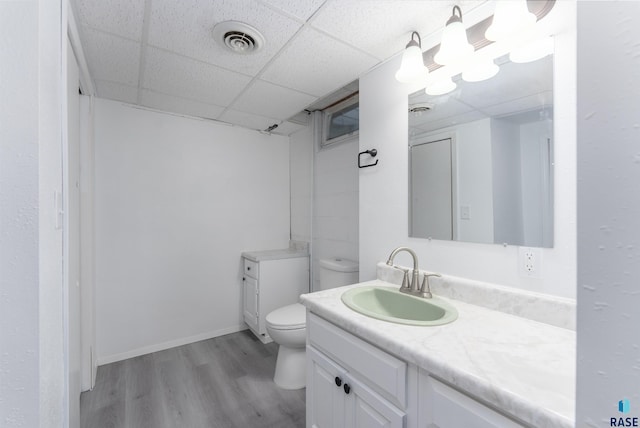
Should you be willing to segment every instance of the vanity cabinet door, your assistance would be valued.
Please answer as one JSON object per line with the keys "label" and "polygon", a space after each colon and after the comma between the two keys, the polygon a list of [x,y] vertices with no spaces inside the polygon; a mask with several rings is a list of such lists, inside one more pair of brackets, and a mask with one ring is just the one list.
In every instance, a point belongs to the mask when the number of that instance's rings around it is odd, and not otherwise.
{"label": "vanity cabinet door", "polygon": [[257,332],[259,330],[258,321],[258,282],[256,279],[246,275],[243,279],[243,313],[245,322],[253,329]]}
{"label": "vanity cabinet door", "polygon": [[346,427],[361,428],[404,428],[405,413],[374,392],[355,378],[348,375],[346,381],[349,388],[349,394],[347,394],[346,423]]}
{"label": "vanity cabinet door", "polygon": [[307,427],[312,428],[404,428],[405,413],[400,410],[361,382],[358,378],[313,347],[307,345]]}
{"label": "vanity cabinet door", "polygon": [[307,346],[307,387],[306,406],[307,428],[345,428],[345,398],[344,387],[345,371],[312,347]]}
{"label": "vanity cabinet door", "polygon": [[435,379],[425,373],[421,373],[419,381],[420,394],[419,419],[421,428],[456,428],[463,427],[486,428],[524,428],[525,426],[483,404],[482,403],[450,386]]}

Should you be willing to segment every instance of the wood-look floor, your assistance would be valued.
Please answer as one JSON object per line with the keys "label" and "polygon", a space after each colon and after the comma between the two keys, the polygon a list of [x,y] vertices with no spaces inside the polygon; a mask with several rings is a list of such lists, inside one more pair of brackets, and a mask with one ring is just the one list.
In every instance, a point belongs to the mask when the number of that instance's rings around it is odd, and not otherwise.
{"label": "wood-look floor", "polygon": [[278,346],[273,343],[264,345],[248,331],[244,331],[98,367],[95,389],[81,394],[81,428],[251,428],[272,427],[276,428],[305,427],[305,390],[287,391],[277,387],[272,380]]}

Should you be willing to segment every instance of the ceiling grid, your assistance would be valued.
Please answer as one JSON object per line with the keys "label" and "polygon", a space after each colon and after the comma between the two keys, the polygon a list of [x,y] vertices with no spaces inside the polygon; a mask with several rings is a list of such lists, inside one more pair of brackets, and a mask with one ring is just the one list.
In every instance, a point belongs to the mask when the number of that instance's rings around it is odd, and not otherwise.
{"label": "ceiling grid", "polygon": [[[253,129],[263,130],[275,123],[283,124],[273,133],[292,133],[302,126],[287,120],[352,82],[381,62],[403,50],[408,36],[414,30],[426,34],[440,31],[454,4],[460,4],[464,11],[485,3],[479,0],[452,1],[394,0],[182,0],[71,0],[79,26],[80,39],[87,58],[88,67],[96,88],[97,96],[169,112],[223,121]],[[264,47],[253,54],[236,54],[213,39],[213,26],[224,21],[239,21],[256,28],[265,38]]]}

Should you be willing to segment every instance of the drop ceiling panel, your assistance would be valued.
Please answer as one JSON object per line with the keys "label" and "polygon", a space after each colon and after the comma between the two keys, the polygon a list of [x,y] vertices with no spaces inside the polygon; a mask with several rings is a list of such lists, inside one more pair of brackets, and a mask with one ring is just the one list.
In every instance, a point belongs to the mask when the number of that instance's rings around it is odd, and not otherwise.
{"label": "drop ceiling panel", "polygon": [[[98,96],[147,106],[168,111],[211,118],[222,115],[229,121],[255,129],[263,129],[273,123],[294,116],[302,109],[317,104],[319,98],[337,91],[385,59],[402,51],[412,30],[420,31],[423,36],[441,31],[455,1],[397,0],[75,0],[70,0],[80,26],[79,32],[92,79],[96,82]],[[259,29],[267,39],[264,49],[256,54],[244,55],[228,52],[213,40],[212,31],[215,24],[227,20],[241,21]],[[485,0],[466,0],[458,3],[466,14]]]}
{"label": "drop ceiling panel", "polygon": [[[98,31],[85,27],[83,32],[84,34],[83,47],[93,79],[98,80],[103,80],[120,83],[131,86],[137,86],[138,82],[140,50],[140,43]],[[99,92],[98,96],[103,96]]]}
{"label": "drop ceiling panel", "polygon": [[[417,126],[419,126],[426,123],[438,121],[449,118],[454,118],[459,115],[467,113],[473,109],[465,104],[458,101],[452,97],[447,98],[443,97],[440,97],[429,102],[433,105],[432,110],[420,114],[410,113],[411,117],[411,123]],[[414,104],[414,100],[410,99],[410,105]]]}
{"label": "drop ceiling panel", "polygon": [[391,57],[402,50],[410,40],[411,31],[418,31],[423,38],[436,31],[441,31],[451,14],[453,6],[457,4],[462,8],[463,14],[480,3],[476,1],[469,1],[381,0],[374,1],[368,0],[329,0],[326,4],[311,21],[312,26],[333,35],[341,40],[370,54],[381,60]]}
{"label": "drop ceiling panel", "polygon": [[227,106],[232,100],[236,98],[251,79],[246,76],[228,71],[215,66],[167,52],[154,48],[147,49],[143,89],[148,89],[158,92],[221,106]]}
{"label": "drop ceiling panel", "polygon": [[229,109],[217,119],[230,123],[258,130],[264,130],[275,123],[279,123],[280,121],[274,118],[267,117],[263,116]]}
{"label": "drop ceiling panel", "polygon": [[313,14],[326,0],[262,0],[262,2],[274,6],[280,10],[292,15],[301,20],[304,21],[308,20]]}
{"label": "drop ceiling panel", "polygon": [[141,104],[148,107],[161,110],[198,117],[215,119],[224,111],[224,107],[165,94],[155,92],[148,90],[142,90],[141,97]]}
{"label": "drop ceiling panel", "polygon": [[138,91],[137,87],[124,85],[119,83],[99,80],[94,81],[96,88],[97,94],[103,98],[135,104],[137,101]]}
{"label": "drop ceiling panel", "polygon": [[502,65],[498,74],[491,79],[469,85],[464,85],[463,92],[460,96],[467,104],[479,109],[507,102],[518,98],[522,98],[552,90],[552,73],[548,71],[552,68],[552,56],[533,62],[524,64],[508,63]]}
{"label": "drop ceiling panel", "polygon": [[[255,76],[294,34],[300,28],[301,24],[253,0],[186,1],[164,0],[154,0],[152,6],[148,40],[149,44],[155,46],[244,74]],[[214,41],[212,31],[215,24],[228,20],[241,21],[254,27],[262,33],[266,40],[264,47],[256,53],[243,55],[232,52]]]}
{"label": "drop ceiling panel", "polygon": [[245,112],[264,115],[266,113],[270,117],[285,120],[302,110],[316,99],[316,97],[276,85],[265,81],[257,80],[243,93],[233,105],[234,109]]}
{"label": "drop ceiling panel", "polygon": [[317,96],[325,95],[355,79],[360,75],[378,63],[377,59],[306,26],[267,68],[261,78],[265,80],[303,92]]}
{"label": "drop ceiling panel", "polygon": [[76,0],[79,21],[84,24],[96,29],[114,34],[137,41],[141,41],[143,25],[143,21],[145,1],[141,0]]}
{"label": "drop ceiling panel", "polygon": [[522,97],[517,99],[483,108],[484,112],[492,116],[497,117],[514,114],[514,112],[521,112],[539,109],[553,105],[553,94],[550,90],[542,93],[534,94],[526,97]]}
{"label": "drop ceiling panel", "polygon": [[466,113],[465,113],[451,117],[444,118],[442,119],[429,121],[424,123],[417,128],[425,132],[429,132],[463,123],[472,122],[478,120],[484,119],[487,117],[483,113],[476,111],[471,111]]}

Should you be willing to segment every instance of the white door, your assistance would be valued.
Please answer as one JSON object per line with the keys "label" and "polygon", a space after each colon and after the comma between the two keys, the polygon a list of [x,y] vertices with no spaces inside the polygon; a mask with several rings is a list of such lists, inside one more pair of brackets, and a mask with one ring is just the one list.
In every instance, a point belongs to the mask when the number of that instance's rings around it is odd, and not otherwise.
{"label": "white door", "polygon": [[453,222],[452,209],[453,205],[452,192],[452,157],[451,153],[452,147],[451,138],[411,146],[411,173],[410,177],[411,215],[410,235],[416,237],[450,240],[453,238]]}
{"label": "white door", "polygon": [[254,330],[258,331],[258,281],[255,279],[248,276],[243,277],[243,310],[245,322]]}
{"label": "white door", "polygon": [[306,398],[307,404],[307,427],[316,428],[335,428],[352,427],[345,424],[345,403],[346,395],[344,391],[344,370],[313,348],[307,346],[307,394]]}

